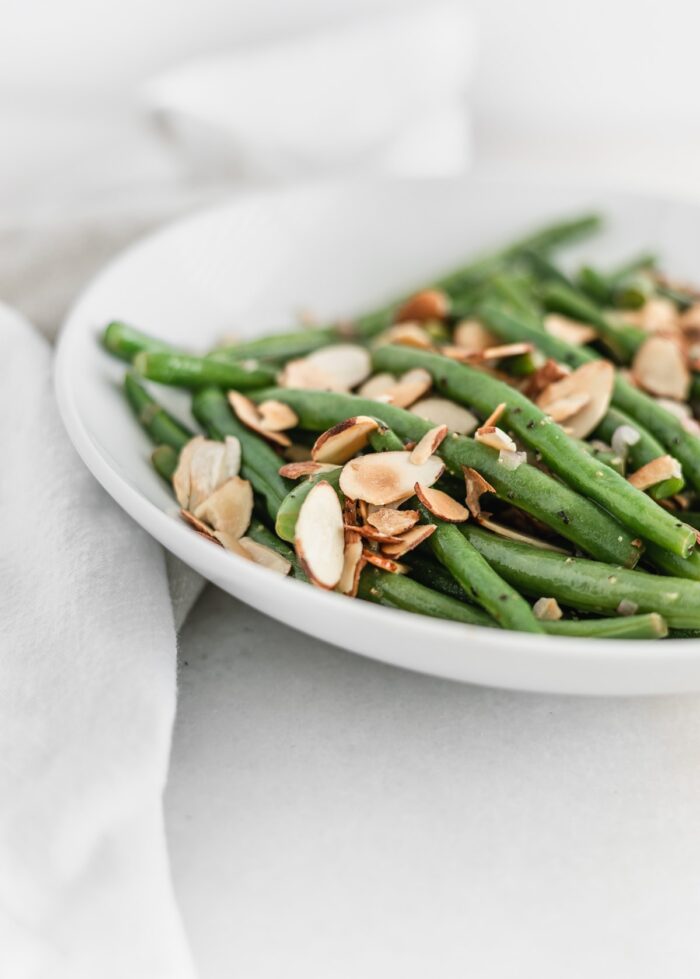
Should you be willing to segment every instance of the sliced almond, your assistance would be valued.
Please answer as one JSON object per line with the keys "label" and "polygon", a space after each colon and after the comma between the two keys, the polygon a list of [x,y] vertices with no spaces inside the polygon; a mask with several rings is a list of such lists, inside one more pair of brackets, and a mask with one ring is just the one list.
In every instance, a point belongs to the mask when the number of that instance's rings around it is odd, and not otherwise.
{"label": "sliced almond", "polygon": [[589,324],[555,313],[550,313],[544,317],[544,329],[550,335],[577,346],[589,343],[596,339],[597,333],[594,327]]}
{"label": "sliced almond", "polygon": [[533,604],[533,612],[535,616],[539,621],[556,621],[562,619],[563,613],[556,600],[551,597],[542,597]]}
{"label": "sliced almond", "polygon": [[387,342],[426,350],[432,350],[434,346],[431,336],[418,322],[404,322],[402,321],[389,329],[384,336]]}
{"label": "sliced almond", "polygon": [[224,531],[215,531],[214,536],[218,543],[227,550],[235,554],[245,560],[249,561],[253,560],[250,554],[245,548],[241,546],[239,538]]}
{"label": "sliced almond", "polygon": [[364,524],[360,526],[350,526],[346,525],[346,531],[350,531],[355,535],[382,544],[392,544],[399,543],[401,539],[399,535],[388,535],[381,532],[368,524]]}
{"label": "sliced almond", "polygon": [[425,487],[418,483],[414,486],[416,494],[428,511],[443,521],[454,523],[465,523],[469,517],[469,512],[466,507],[456,501],[446,493],[438,489]]}
{"label": "sliced almond", "polygon": [[539,368],[527,378],[521,389],[525,394],[533,400],[553,382],[561,380],[571,373],[571,369],[564,365],[559,364],[554,360],[550,358]]}
{"label": "sliced almond", "polygon": [[317,462],[310,460],[288,463],[282,466],[279,470],[279,475],[289,479],[295,479],[323,472],[330,472],[339,467],[332,464]]}
{"label": "sliced almond", "polygon": [[650,333],[674,333],[680,328],[678,312],[674,303],[665,297],[656,297],[647,300],[639,310],[624,310],[621,314],[622,322],[631,323],[640,327]]}
{"label": "sliced almond", "polygon": [[433,534],[437,528],[435,524],[419,524],[401,535],[401,539],[399,543],[382,545],[382,553],[393,560],[401,557],[421,544]]}
{"label": "sliced almond", "polygon": [[516,342],[514,343],[492,346],[482,351],[481,356],[484,360],[496,360],[505,359],[531,353],[534,349],[533,344],[528,342]]}
{"label": "sliced almond", "polygon": [[266,430],[276,432],[283,431],[287,429],[294,428],[298,423],[298,416],[286,403],[272,399],[260,403],[257,408],[263,426]]}
{"label": "sliced almond", "polygon": [[312,459],[317,462],[341,464],[345,462],[366,446],[369,440],[369,435],[380,427],[375,419],[368,416],[357,416],[343,421],[323,433],[318,437],[311,450]]}
{"label": "sliced almond", "polygon": [[369,378],[358,390],[358,394],[362,397],[374,400],[388,395],[395,386],[397,382],[395,377],[391,374],[387,373],[381,373]]}
{"label": "sliced almond", "polygon": [[443,441],[447,434],[448,430],[446,425],[441,425],[432,429],[425,434],[415,446],[410,453],[410,461],[415,465],[423,465],[437,450]]}
{"label": "sliced almond", "polygon": [[475,469],[468,467],[463,467],[463,472],[465,479],[467,507],[475,519],[479,519],[481,512],[480,499],[483,494],[488,493],[496,494],[495,488]]}
{"label": "sliced almond", "polygon": [[250,523],[253,507],[253,494],[251,485],[248,481],[236,476],[227,480],[212,493],[194,512],[197,518],[206,522],[216,531],[220,531],[237,539],[243,536]]}
{"label": "sliced almond", "polygon": [[214,535],[211,528],[207,524],[200,520],[191,512],[183,508],[180,511],[180,515],[184,521],[190,525],[195,531],[206,539],[218,544],[219,542]]}
{"label": "sliced almond", "polygon": [[269,441],[284,447],[292,445],[289,437],[280,432],[270,430],[265,427],[263,419],[256,405],[246,396],[234,390],[229,390],[227,395],[230,405],[240,421],[247,427]]}
{"label": "sliced almond", "polygon": [[559,381],[553,382],[541,392],[536,402],[542,410],[549,413],[550,406],[567,399],[588,397],[587,401],[581,403],[581,407],[570,415],[566,415],[567,425],[575,438],[586,438],[598,425],[607,411],[611,400],[615,377],[615,373],[612,363],[601,359],[584,364]]}
{"label": "sliced almond", "polygon": [[432,320],[442,320],[448,315],[450,308],[450,300],[446,293],[437,289],[426,289],[410,297],[399,309],[396,316],[396,322],[401,323],[405,321],[415,321],[422,322]]}
{"label": "sliced almond", "polygon": [[409,568],[405,565],[397,562],[388,557],[365,548],[362,555],[365,562],[372,564],[390,573],[404,574],[408,572]]}
{"label": "sliced almond", "polygon": [[252,561],[275,572],[284,576],[288,575],[291,570],[292,565],[287,559],[271,548],[247,537],[241,537],[238,542],[239,546],[243,548],[248,554]]}
{"label": "sliced almond", "polygon": [[517,449],[516,443],[504,432],[496,426],[491,425],[478,428],[475,434],[475,440],[499,451],[511,451],[515,452]]}
{"label": "sliced almond", "polygon": [[450,431],[466,435],[471,434],[478,426],[478,419],[466,409],[447,399],[436,397],[430,397],[415,402],[409,410],[414,414],[436,425],[446,425]]}
{"label": "sliced almond", "polygon": [[345,535],[343,513],[337,494],[329,483],[323,480],[315,485],[305,498],[300,509],[295,530],[295,549],[311,582],[324,589],[334,589],[338,583],[344,567]]}
{"label": "sliced almond", "polygon": [[496,407],[480,427],[496,426],[506,409],[506,403],[502,402]]}
{"label": "sliced almond", "polygon": [[345,495],[352,499],[360,499],[376,505],[386,505],[411,495],[416,481],[428,486],[436,482],[444,470],[443,462],[436,456],[431,456],[421,467],[411,463],[409,451],[392,451],[362,456],[347,462],[343,468],[340,479],[340,488]]}
{"label": "sliced almond", "polygon": [[663,455],[642,466],[628,477],[628,482],[638,489],[643,490],[650,488],[667,479],[678,478],[682,475],[682,469],[680,463],[674,458],[669,455]]}
{"label": "sliced almond", "polygon": [[359,538],[345,544],[343,569],[336,590],[340,593],[354,597],[357,593],[360,573],[365,563],[363,556],[363,544]]}
{"label": "sliced almond", "polygon": [[419,516],[418,512],[414,510],[399,510],[387,507],[379,507],[367,515],[367,522],[381,533],[388,536],[396,536],[412,528],[418,522]]}
{"label": "sliced almond", "polygon": [[479,519],[480,526],[508,539],[518,542],[527,544],[540,549],[565,554],[570,553],[564,549],[545,541],[527,534],[517,531],[512,528],[494,521],[482,515]]}
{"label": "sliced almond", "polygon": [[389,393],[393,405],[403,408],[407,408],[428,393],[432,385],[432,376],[423,368],[414,368],[405,373],[394,386]]}
{"label": "sliced almond", "polygon": [[460,322],[456,325],[453,335],[453,343],[469,354],[479,354],[484,350],[496,345],[498,341],[497,337],[486,328],[480,321],[473,319],[468,319]]}
{"label": "sliced almond", "polygon": [[682,349],[675,340],[664,336],[652,336],[644,342],[635,355],[632,365],[632,370],[639,385],[651,394],[681,401],[687,398],[690,386],[691,378]]}
{"label": "sliced almond", "polygon": [[369,352],[363,347],[355,344],[334,344],[320,349],[308,355],[306,359],[308,364],[333,377],[343,390],[350,390],[363,382],[371,373],[371,361]]}
{"label": "sliced almond", "polygon": [[590,402],[590,395],[586,393],[580,393],[560,398],[550,403],[547,407],[547,413],[555,422],[559,423],[571,418],[575,415]]}
{"label": "sliced almond", "polygon": [[193,511],[216,489],[227,479],[238,473],[240,466],[240,445],[236,437],[229,437],[223,442],[208,440],[198,436],[193,439],[182,450],[173,483],[179,501],[184,508]]}
{"label": "sliced almond", "polygon": [[279,374],[277,379],[280,386],[290,388],[342,392],[348,390],[332,374],[315,364],[311,363],[305,357],[288,361],[284,368]]}

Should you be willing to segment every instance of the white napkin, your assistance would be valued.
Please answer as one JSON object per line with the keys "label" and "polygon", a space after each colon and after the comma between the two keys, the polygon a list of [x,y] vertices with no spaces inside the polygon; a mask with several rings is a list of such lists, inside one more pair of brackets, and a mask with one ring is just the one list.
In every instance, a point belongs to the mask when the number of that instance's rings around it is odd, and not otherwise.
{"label": "white napkin", "polygon": [[185,979],[193,974],[190,958],[172,893],[164,835],[161,794],[165,783],[175,703],[176,653],[173,617],[162,550],[110,501],[76,456],[58,418],[51,381],[49,347],[23,319],[0,306],[3,355],[0,365],[0,443],[4,454],[0,480],[0,570],[0,952],[3,979]]}
{"label": "white napkin", "polygon": [[474,62],[474,30],[465,4],[451,0],[380,12],[375,9],[362,17],[294,37],[276,40],[184,65],[152,81],[144,91],[149,106],[162,115],[194,157],[200,170],[273,180],[306,179],[315,174],[376,170],[432,177],[463,172],[469,160],[469,133],[466,94]]}

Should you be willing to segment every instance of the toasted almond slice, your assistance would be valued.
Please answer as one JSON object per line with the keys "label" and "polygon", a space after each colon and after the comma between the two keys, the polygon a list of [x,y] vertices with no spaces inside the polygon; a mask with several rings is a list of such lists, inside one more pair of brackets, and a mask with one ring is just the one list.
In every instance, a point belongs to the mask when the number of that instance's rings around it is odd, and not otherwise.
{"label": "toasted almond slice", "polygon": [[551,597],[541,597],[533,604],[533,612],[536,618],[541,621],[557,621],[563,617],[563,613],[556,600]]}
{"label": "toasted almond slice", "polygon": [[397,382],[395,377],[391,374],[387,373],[380,373],[371,377],[361,385],[357,393],[362,397],[374,400],[388,395],[395,386]]}
{"label": "toasted almond slice", "polygon": [[250,523],[253,506],[253,494],[251,485],[248,481],[236,476],[227,480],[212,493],[194,512],[197,518],[205,521],[216,531],[220,531],[236,539],[244,535]]}
{"label": "toasted almond slice", "polygon": [[352,499],[361,499],[371,504],[385,505],[404,498],[412,494],[415,483],[420,481],[423,485],[430,486],[440,477],[444,468],[442,461],[437,456],[432,456],[421,466],[413,465],[408,451],[392,451],[362,456],[347,462],[343,468],[340,479],[340,488],[345,495]]}
{"label": "toasted almond slice", "polygon": [[401,540],[399,543],[383,545],[382,551],[385,556],[394,559],[399,558],[417,547],[431,536],[437,528],[435,524],[421,524],[415,526],[401,535]]}
{"label": "toasted almond slice", "polygon": [[416,482],[415,491],[422,504],[435,516],[444,521],[454,523],[465,523],[469,517],[469,512],[466,507],[456,501],[446,493],[438,489],[425,487]]}
{"label": "toasted almond slice", "polygon": [[279,474],[285,478],[294,479],[323,472],[328,472],[338,468],[338,466],[331,464],[318,462],[311,460],[288,463],[282,466],[279,470]]}
{"label": "toasted almond slice", "polygon": [[315,485],[305,498],[298,515],[295,532],[295,549],[311,582],[324,589],[333,589],[339,582],[344,567],[345,535],[342,508],[336,492],[328,482],[322,480]]}
{"label": "toasted almond slice", "polygon": [[292,444],[289,437],[280,432],[273,431],[266,428],[256,405],[246,396],[234,390],[229,390],[227,395],[230,405],[240,421],[248,428],[270,441],[284,447],[288,447]]}
{"label": "toasted almond slice", "polygon": [[639,310],[624,310],[621,315],[624,322],[635,324],[650,333],[675,333],[680,327],[678,312],[674,303],[665,297],[657,297],[647,300]]}
{"label": "toasted almond slice", "polygon": [[256,541],[248,537],[241,537],[238,542],[239,546],[246,552],[252,561],[275,572],[284,576],[288,575],[292,566],[288,560],[271,548]]}
{"label": "toasted almond slice", "polygon": [[204,439],[195,445],[189,458],[190,481],[189,494],[189,509],[193,512],[219,487],[229,478],[229,471],[237,473],[240,463],[240,447],[237,439],[232,439],[230,444]]}
{"label": "toasted almond slice", "polygon": [[218,544],[219,542],[214,535],[211,528],[205,523],[189,511],[184,508],[180,510],[180,515],[184,521],[190,525],[195,531],[206,539]]}
{"label": "toasted almond slice", "polygon": [[176,498],[181,507],[186,510],[190,504],[190,494],[191,486],[190,467],[193,456],[198,446],[206,441],[203,436],[196,436],[184,445],[180,453],[177,467],[172,480]]}
{"label": "toasted almond slice", "polygon": [[277,400],[272,399],[260,403],[257,408],[263,426],[266,430],[277,432],[296,427],[298,423],[298,418],[295,412],[285,403]]}
{"label": "toasted almond slice", "polygon": [[396,322],[415,321],[422,322],[432,320],[442,320],[448,315],[450,308],[450,300],[446,293],[437,289],[427,289],[419,292],[408,299],[399,309],[396,316]]}
{"label": "toasted almond slice", "polygon": [[642,466],[628,477],[628,481],[638,489],[643,490],[650,488],[667,479],[680,477],[682,473],[681,465],[677,460],[669,455],[663,455]]}
{"label": "toasted almond slice", "polygon": [[472,363],[477,359],[481,358],[480,354],[471,352],[458,346],[448,344],[440,347],[440,353],[444,356],[462,363]]}
{"label": "toasted almond slice", "polygon": [[[342,506],[346,545],[350,539],[356,539],[357,535],[356,530],[358,526],[358,501],[344,497]],[[355,532],[355,538],[350,536],[351,530]]]}
{"label": "toasted almond slice", "polygon": [[344,463],[367,445],[370,433],[376,430],[379,426],[376,420],[368,416],[357,416],[343,421],[323,433],[318,437],[311,450],[312,459],[317,462],[322,462],[340,464]]}
{"label": "toasted almond slice", "polygon": [[411,451],[410,456],[410,461],[416,465],[423,465],[437,450],[446,436],[448,431],[447,426],[443,424],[432,429],[425,434]]}
{"label": "toasted almond slice", "polygon": [[308,355],[306,359],[307,363],[334,378],[344,391],[350,390],[363,382],[371,373],[371,361],[369,352],[363,347],[355,344],[334,344],[320,349]]}
{"label": "toasted almond slice", "polygon": [[377,552],[365,549],[362,556],[365,562],[372,564],[382,569],[391,573],[405,574],[409,570],[408,566],[395,561]]}
{"label": "toasted almond slice", "polygon": [[365,563],[363,556],[363,545],[361,540],[358,538],[345,544],[343,569],[336,590],[341,593],[354,597],[357,593],[360,573]]}
{"label": "toasted almond slice", "polygon": [[390,536],[396,536],[412,528],[418,522],[419,516],[418,512],[414,510],[399,510],[387,507],[379,507],[367,515],[367,522],[381,533]]}
{"label": "toasted almond slice", "polygon": [[473,319],[468,319],[460,322],[455,327],[453,335],[453,341],[455,345],[461,348],[468,354],[479,354],[484,350],[494,346],[498,343],[497,337],[486,328],[480,321]]}
{"label": "toasted almond slice", "polygon": [[599,423],[609,408],[615,377],[615,370],[610,362],[601,359],[589,362],[578,368],[561,380],[552,383],[540,393],[536,403],[547,413],[551,405],[562,400],[585,395],[589,399],[574,413],[565,417],[573,435],[578,438],[586,438]]}
{"label": "toasted almond slice", "polygon": [[388,343],[403,345],[426,350],[432,350],[434,346],[432,339],[425,329],[417,322],[402,321],[389,329],[384,335],[384,337]]}
{"label": "toasted almond slice", "polygon": [[590,395],[586,393],[574,394],[567,397],[563,397],[549,403],[547,409],[547,413],[555,422],[559,423],[571,418],[575,415],[590,402]]}
{"label": "toasted almond slice", "polygon": [[511,451],[515,452],[517,449],[516,443],[504,432],[499,428],[492,425],[479,427],[475,434],[475,440],[499,451]]}
{"label": "toasted almond slice", "polygon": [[354,535],[383,544],[394,544],[399,543],[401,539],[399,535],[388,535],[381,532],[368,524],[364,524],[360,526],[345,525],[346,532],[351,531]]}
{"label": "toasted almond slice", "polygon": [[466,492],[466,500],[467,506],[472,515],[475,519],[479,519],[481,513],[480,500],[481,496],[486,493],[496,494],[495,488],[476,470],[472,468],[462,466],[465,480]]}
{"label": "toasted almond slice", "polygon": [[555,313],[550,313],[544,317],[544,329],[550,335],[569,343],[576,345],[586,344],[596,339],[597,335],[596,329],[589,324]]}
{"label": "toasted almond slice", "polygon": [[493,521],[482,514],[479,520],[480,526],[490,530],[495,533],[508,539],[519,542],[528,544],[534,547],[558,553],[568,554],[568,551],[541,539],[515,530],[507,526]]}
{"label": "toasted almond slice", "polygon": [[449,431],[467,435],[472,433],[478,426],[478,420],[471,412],[447,399],[436,397],[429,397],[418,401],[411,406],[409,410],[414,414],[436,425],[446,425]]}
{"label": "toasted almond slice", "polygon": [[392,404],[398,407],[407,408],[428,393],[432,385],[432,376],[423,368],[414,368],[405,373],[389,392]]}
{"label": "toasted almond slice", "polygon": [[637,351],[632,364],[632,371],[640,386],[651,394],[681,401],[686,399],[689,392],[691,377],[681,348],[676,341],[668,337],[656,335],[648,338]]}
{"label": "toasted almond slice", "polygon": [[345,387],[332,375],[318,366],[309,362],[305,357],[288,361],[284,368],[278,376],[278,382],[281,387],[304,389],[341,392],[347,391]]}
{"label": "toasted almond slice", "polygon": [[505,359],[531,353],[534,349],[534,344],[527,342],[516,342],[514,343],[492,346],[482,351],[481,356],[484,360],[488,360]]}
{"label": "toasted almond slice", "polygon": [[539,368],[527,378],[521,389],[525,394],[533,400],[553,382],[558,381],[566,377],[571,373],[571,369],[565,365],[560,364],[550,358]]}
{"label": "toasted almond slice", "polygon": [[496,407],[480,427],[496,426],[507,407],[505,402],[502,402]]}

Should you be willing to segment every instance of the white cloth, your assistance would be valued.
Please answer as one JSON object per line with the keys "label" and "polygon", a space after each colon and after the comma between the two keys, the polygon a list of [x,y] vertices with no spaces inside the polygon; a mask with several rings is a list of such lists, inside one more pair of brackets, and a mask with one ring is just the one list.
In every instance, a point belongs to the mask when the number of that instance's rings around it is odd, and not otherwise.
{"label": "white cloth", "polygon": [[463,172],[469,160],[469,134],[466,95],[474,64],[474,33],[470,13],[460,1],[444,0],[369,14],[297,36],[270,41],[182,66],[153,80],[145,89],[146,102],[166,119],[200,169],[262,179],[282,180],[305,179],[320,173],[358,173],[369,170],[416,176],[444,176]]}
{"label": "white cloth", "polygon": [[5,979],[186,979],[191,975],[190,957],[172,893],[163,826],[162,796],[167,770],[176,691],[175,633],[162,550],[110,501],[78,459],[58,419],[51,380],[49,347],[24,320],[0,306],[3,355],[0,365],[0,440],[4,457],[0,480],[0,624],[0,971]]}

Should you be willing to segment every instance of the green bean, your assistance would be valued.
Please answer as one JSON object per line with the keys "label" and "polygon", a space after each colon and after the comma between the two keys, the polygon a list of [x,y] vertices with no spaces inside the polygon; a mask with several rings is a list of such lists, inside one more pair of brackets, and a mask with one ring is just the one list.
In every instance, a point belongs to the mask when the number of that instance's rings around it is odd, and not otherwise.
{"label": "green bean", "polygon": [[682,558],[650,543],[644,556],[647,560],[666,575],[700,581],[700,551],[696,550],[687,558]]}
{"label": "green bean", "polygon": [[150,379],[164,384],[188,388],[215,386],[243,391],[273,383],[275,378],[275,370],[252,363],[227,362],[181,354],[140,352],[134,359],[134,368],[140,374]]}
{"label": "green bean", "polygon": [[[612,441],[615,431],[622,426],[627,426],[635,430],[639,436],[639,440],[628,448],[628,458],[634,471],[647,463],[665,454],[665,449],[659,442],[634,419],[630,417],[615,407],[610,407],[608,411],[595,431],[594,436],[608,442]],[[673,477],[663,481],[650,489],[649,494],[652,498],[658,500],[667,498],[681,492],[685,484],[683,477]]]}
{"label": "green bean", "polygon": [[374,351],[373,362],[376,369],[400,372],[415,367],[423,367],[429,371],[438,390],[457,401],[471,406],[486,416],[502,401],[507,404],[502,420],[528,445],[538,451],[551,469],[564,480],[616,516],[620,522],[640,535],[683,557],[687,556],[695,545],[695,536],[690,528],[686,527],[610,468],[601,466],[539,408],[519,391],[475,368],[440,355],[396,345],[386,345]]}
{"label": "green bean", "polygon": [[151,455],[151,461],[157,473],[168,483],[172,485],[172,478],[177,468],[179,455],[178,451],[170,445],[164,444],[156,446]]}
{"label": "green bean", "polygon": [[[470,438],[451,433],[439,447],[438,454],[443,458],[450,473],[462,478],[463,467],[475,468],[492,484],[501,499],[527,512],[588,553],[600,559],[633,567],[641,553],[633,535],[609,514],[565,484],[550,477],[534,466],[524,463],[515,470],[509,470],[499,463],[498,453]],[[417,441],[434,426],[414,414],[391,405],[350,395],[305,390],[273,389],[255,393],[254,400],[277,399],[290,405],[298,416],[300,427],[319,432],[358,414],[370,415],[379,419],[391,428],[401,439]]]}
{"label": "green bean", "polygon": [[405,446],[402,440],[391,429],[378,419],[380,422],[380,427],[376,430],[370,433],[369,438],[370,445],[374,452],[396,451],[400,451],[404,450]]}
{"label": "green bean", "polygon": [[324,328],[310,328],[298,331],[283,332],[218,348],[210,353],[209,358],[215,360],[232,361],[251,358],[259,360],[286,361],[290,359],[304,356],[338,340],[338,330],[332,326]]}
{"label": "green bean", "polygon": [[[634,425],[640,432],[652,436],[681,463],[685,478],[700,492],[700,439],[685,430],[681,420],[661,406],[656,401],[634,386],[619,374],[616,374],[612,400],[615,407],[634,420]],[[542,329],[494,304],[484,303],[480,308],[480,314],[488,326],[503,339],[512,342],[524,340],[534,343],[548,356],[572,367],[579,367],[595,358],[596,354],[584,347],[575,346],[547,333]],[[651,444],[645,439],[637,450],[641,454],[646,444],[652,452]]]}
{"label": "green bean", "polygon": [[649,337],[645,331],[633,325],[614,322],[600,310],[598,306],[581,293],[560,283],[552,283],[544,286],[542,292],[544,301],[547,308],[560,312],[593,325],[610,350],[624,363],[629,363],[640,346]]}
{"label": "green bean", "polygon": [[151,336],[120,321],[113,321],[107,325],[102,336],[102,343],[109,352],[126,361],[131,362],[138,353],[145,352],[153,353],[157,352],[180,353],[174,346]]}
{"label": "green bean", "polygon": [[553,597],[562,605],[603,615],[617,612],[622,602],[630,603],[634,610],[644,613],[658,612],[672,628],[700,629],[700,583],[679,578],[654,575],[640,571],[624,569],[583,558],[574,558],[505,539],[465,523],[458,528],[495,570],[520,591],[533,597]]}
{"label": "green bean", "polygon": [[337,469],[314,474],[299,482],[282,500],[277,511],[275,522],[275,532],[282,539],[289,542],[294,542],[296,525],[301,506],[313,487],[320,481],[327,481],[340,496],[339,483],[342,470],[339,466]]}
{"label": "green bean", "polygon": [[192,432],[160,406],[140,382],[132,372],[125,374],[124,389],[127,398],[139,422],[154,443],[168,445],[179,451],[193,436]]}
{"label": "green bean", "polygon": [[291,485],[278,474],[282,461],[270,446],[240,423],[234,415],[223,392],[217,388],[205,388],[196,392],[193,398],[192,409],[194,416],[212,438],[223,440],[227,436],[235,436],[240,442],[242,455],[241,474],[250,481],[255,491],[264,497],[269,515],[274,521],[278,510]]}
{"label": "green bean", "polygon": [[[485,614],[460,600],[430,588],[407,576],[392,574],[373,567],[366,567],[361,574],[358,592],[360,598],[385,606],[431,617],[484,627],[497,627],[495,621]],[[541,625],[547,635],[596,638],[637,639],[663,639],[669,631],[663,618],[654,612],[649,614],[595,619],[563,619],[556,621],[543,621]]]}
{"label": "green bean", "polygon": [[419,502],[417,506],[423,522],[437,527],[427,542],[434,555],[449,571],[466,592],[504,628],[536,633],[544,631],[529,605],[515,589],[511,588],[470,543],[464,537],[455,524],[445,523],[435,517]]}

